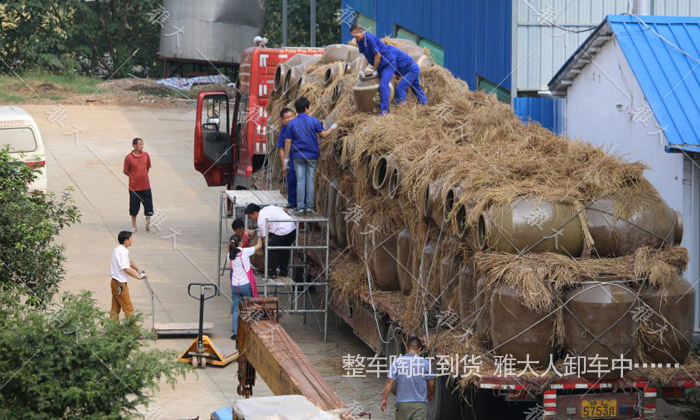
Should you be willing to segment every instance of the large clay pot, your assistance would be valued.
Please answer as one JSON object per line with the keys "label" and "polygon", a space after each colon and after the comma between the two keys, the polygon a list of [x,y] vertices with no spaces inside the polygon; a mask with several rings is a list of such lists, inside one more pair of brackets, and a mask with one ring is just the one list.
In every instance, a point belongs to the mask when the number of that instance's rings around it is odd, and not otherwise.
{"label": "large clay pot", "polygon": [[344,76],[347,67],[347,63],[341,62],[335,62],[331,67],[327,69],[325,73],[324,80],[325,84],[328,85],[337,79],[336,78]]}
{"label": "large clay pot", "polygon": [[327,217],[329,219],[328,224],[330,239],[333,241],[337,241],[338,233],[336,219],[343,216],[336,211],[337,192],[338,184],[338,180],[333,180],[328,184],[328,189],[326,205]]}
{"label": "large clay pot", "polygon": [[284,63],[280,63],[276,68],[275,73],[274,85],[274,89],[279,92],[283,92],[283,87],[288,70],[293,67],[297,66],[307,61],[314,60],[318,60],[317,56],[305,54],[296,54]]}
{"label": "large clay pot", "polygon": [[457,270],[457,266],[452,259],[444,258],[440,261],[440,265],[438,273],[440,288],[440,310],[444,312],[449,311],[453,311],[459,314],[459,278]]}
{"label": "large clay pot", "polygon": [[283,85],[282,90],[288,94],[288,97],[293,98],[303,82],[302,79],[306,74],[307,68],[317,63],[318,59],[317,57],[316,60],[308,60],[296,66],[288,68],[284,81]]}
{"label": "large clay pot", "polygon": [[459,300],[458,311],[462,320],[466,319],[471,316],[477,307],[475,299],[477,294],[476,289],[477,284],[474,275],[473,268],[470,261],[468,261],[464,268],[460,269],[458,276],[458,290]]}
{"label": "large clay pot", "polygon": [[444,217],[444,204],[440,192],[445,180],[438,180],[438,181],[428,184],[424,196],[423,214],[426,219],[432,220],[435,225],[439,227],[442,227],[445,220]]}
{"label": "large clay pot", "polygon": [[476,247],[481,250],[488,249],[494,251],[518,253],[523,252],[550,252],[577,257],[581,256],[583,249],[583,234],[580,219],[571,205],[553,203],[533,198],[519,198],[508,204],[502,205],[495,205],[480,215],[475,236]]}
{"label": "large clay pot", "polygon": [[364,58],[363,56],[359,56],[349,63],[347,65],[345,69],[345,74],[358,74],[362,69],[363,71],[362,66],[364,63]]}
{"label": "large clay pot", "polygon": [[491,335],[495,353],[504,356],[509,354],[519,361],[525,361],[528,355],[533,364],[545,368],[549,365],[550,355],[555,355],[555,350],[550,341],[556,318],[554,313],[544,312],[537,312],[524,306],[518,302],[516,293],[509,286],[503,286],[492,294],[489,307]]}
{"label": "large clay pot", "polygon": [[336,192],[336,200],[335,209],[336,215],[335,219],[337,235],[336,242],[341,249],[344,249],[347,245],[347,222],[344,213],[347,207],[347,201],[341,192]]}
{"label": "large clay pot", "polygon": [[396,160],[393,155],[389,154],[380,157],[376,160],[373,166],[372,186],[381,196],[386,197],[393,198],[392,193],[396,192],[391,190],[391,174],[396,164]]}
{"label": "large clay pot", "polygon": [[640,292],[641,299],[649,307],[640,309],[637,313],[641,314],[650,309],[654,315],[648,318],[637,315],[637,321],[643,323],[654,331],[647,340],[652,339],[645,347],[645,353],[653,363],[684,363],[688,355],[693,337],[695,308],[695,288],[679,275],[677,275],[667,283],[665,293],[658,289],[646,285]]}
{"label": "large clay pot", "polygon": [[424,293],[428,293],[431,289],[431,284],[433,280],[433,273],[436,272],[439,265],[439,261],[436,261],[436,246],[432,243],[428,243],[422,250],[418,274],[418,278],[421,284]]}
{"label": "large clay pot", "polygon": [[[353,92],[356,105],[360,112],[374,112],[379,105],[379,78],[377,75],[367,76],[363,75],[353,87]],[[390,83],[390,104],[393,100],[394,88],[392,83]]]}
{"label": "large clay pot", "polygon": [[371,254],[370,259],[374,284],[379,290],[388,291],[400,290],[400,284],[397,264],[396,264],[398,252],[397,248],[398,242],[396,233],[388,237],[375,236],[375,243],[371,245]]}
{"label": "large clay pot", "polygon": [[422,70],[429,67],[433,66],[434,64],[433,60],[428,56],[427,55],[423,55],[416,59],[416,61],[420,69]]}
{"label": "large clay pot", "polygon": [[372,235],[362,233],[367,232],[366,223],[366,217],[362,217],[355,220],[353,219],[348,220],[346,232],[348,245],[359,255],[364,255],[366,239]]}
{"label": "large clay pot", "polygon": [[328,213],[326,207],[327,203],[328,185],[328,181],[320,177],[316,177],[314,181],[315,185],[315,207],[320,216],[327,217]]}
{"label": "large clay pot", "polygon": [[360,54],[358,48],[354,46],[345,44],[332,44],[325,47],[323,57],[323,63],[326,64],[340,61],[341,62],[349,62],[357,58]]}
{"label": "large clay pot", "polygon": [[403,294],[409,294],[412,289],[413,282],[412,273],[413,258],[412,249],[412,245],[413,241],[410,232],[406,228],[397,234],[397,260],[396,262],[400,288]]}
{"label": "large clay pot", "polygon": [[[633,315],[633,310],[637,305],[638,299],[634,292],[625,286],[623,282],[615,281],[582,281],[579,287],[565,294],[564,299],[565,304],[563,318],[565,331],[564,344],[564,351],[571,356],[587,357],[588,371],[591,367],[591,360],[596,356],[608,358],[608,369],[613,358],[619,359],[621,355],[629,359],[633,358],[637,337]],[[614,370],[609,373],[599,375],[596,371],[580,375],[590,379],[613,379],[620,376],[620,370]]]}
{"label": "large clay pot", "polygon": [[663,200],[643,207],[626,219],[614,218],[615,208],[614,200],[605,199],[596,201],[586,207],[586,212],[589,230],[594,241],[595,252],[601,257],[612,257],[625,255],[633,252],[638,248],[644,246],[659,248],[664,245],[675,245],[681,242],[683,233],[682,220],[680,213],[670,208]]}

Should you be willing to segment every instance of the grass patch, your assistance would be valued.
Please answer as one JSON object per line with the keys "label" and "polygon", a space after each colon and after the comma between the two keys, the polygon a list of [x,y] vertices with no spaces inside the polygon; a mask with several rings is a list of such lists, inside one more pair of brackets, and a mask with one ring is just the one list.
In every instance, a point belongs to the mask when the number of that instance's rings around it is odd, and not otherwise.
{"label": "grass patch", "polygon": [[0,91],[0,100],[1,102],[10,103],[18,103],[25,102],[27,98],[23,96],[14,95],[3,91]]}
{"label": "grass patch", "polygon": [[[4,100],[11,101],[23,101],[35,96],[32,90],[43,99],[58,100],[63,100],[67,96],[64,94],[92,94],[102,82],[102,79],[83,76],[56,75],[41,73],[28,73],[20,75],[21,79],[12,74],[8,74],[0,75],[0,85],[3,91],[0,97]],[[30,90],[27,85],[32,88]]]}

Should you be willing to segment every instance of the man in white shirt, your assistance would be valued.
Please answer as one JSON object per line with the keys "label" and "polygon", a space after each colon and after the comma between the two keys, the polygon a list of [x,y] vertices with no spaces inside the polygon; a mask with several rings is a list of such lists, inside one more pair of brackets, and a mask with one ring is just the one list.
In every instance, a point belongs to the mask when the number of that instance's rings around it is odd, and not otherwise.
{"label": "man in white shirt", "polygon": [[[270,247],[279,246],[290,246],[294,243],[296,235],[296,225],[293,220],[293,218],[280,207],[271,205],[261,209],[258,205],[251,203],[246,207],[245,214],[252,220],[257,222],[258,228],[258,236],[264,239],[269,233],[268,244]],[[288,277],[288,271],[290,250],[270,250],[268,260],[268,276],[274,277],[279,266],[279,275],[282,277]]]}
{"label": "man in white shirt", "polygon": [[138,279],[142,279],[146,273],[139,273],[139,270],[135,263],[130,259],[128,248],[133,244],[132,232],[128,231],[121,231],[118,235],[119,244],[114,249],[112,254],[110,271],[111,279],[112,305],[110,317],[115,320],[119,320],[119,314],[122,310],[127,318],[133,315],[133,306],[131,302],[128,284],[128,280],[129,276]]}

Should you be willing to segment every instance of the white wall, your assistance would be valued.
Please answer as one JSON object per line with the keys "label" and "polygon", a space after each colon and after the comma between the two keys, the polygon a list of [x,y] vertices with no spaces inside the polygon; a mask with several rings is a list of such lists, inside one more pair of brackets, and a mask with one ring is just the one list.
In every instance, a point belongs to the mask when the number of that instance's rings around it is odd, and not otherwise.
{"label": "white wall", "polygon": [[[574,80],[567,92],[566,115],[567,135],[572,138],[586,141],[623,155],[629,161],[640,161],[646,163],[651,169],[645,172],[646,177],[659,191],[661,195],[671,207],[683,213],[684,231],[683,245],[688,248],[691,258],[691,263],[686,273],[687,280],[694,284],[700,276],[700,239],[698,233],[698,215],[700,179],[700,168],[682,153],[668,153],[664,151],[665,137],[660,137],[658,122],[652,113],[645,124],[639,117],[648,105],[640,88],[620,48],[614,39],[604,45],[601,50]],[[696,330],[700,316],[700,293],[696,292]],[[684,187],[684,174],[687,180]]]}

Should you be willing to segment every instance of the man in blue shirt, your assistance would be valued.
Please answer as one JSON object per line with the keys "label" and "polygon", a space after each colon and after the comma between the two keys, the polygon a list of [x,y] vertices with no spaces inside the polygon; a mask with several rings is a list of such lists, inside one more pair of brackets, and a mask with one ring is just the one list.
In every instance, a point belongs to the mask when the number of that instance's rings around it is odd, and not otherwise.
{"label": "man in blue shirt", "polygon": [[389,104],[391,92],[389,85],[396,69],[396,64],[394,55],[392,50],[373,34],[365,31],[365,29],[357,22],[351,26],[350,32],[356,41],[360,52],[365,58],[362,69],[366,68],[368,63],[372,65],[373,69],[377,71],[380,81],[380,85],[379,89],[380,95],[380,114],[386,114],[389,110]]}
{"label": "man in blue shirt", "polygon": [[420,84],[420,68],[410,55],[393,46],[386,46],[391,49],[396,61],[396,70],[395,74],[402,77],[401,81],[397,85],[395,89],[395,98],[397,105],[406,101],[406,90],[410,87],[411,91],[415,94],[419,103],[423,105],[427,105],[427,98]]}
{"label": "man in blue shirt", "polygon": [[395,360],[391,365],[384,390],[381,405],[381,410],[386,411],[388,396],[395,380],[397,384],[396,395],[397,410],[395,416],[395,420],[425,420],[427,413],[427,403],[433,399],[435,388],[435,377],[430,366],[430,362],[419,355],[422,348],[422,341],[416,336],[409,338],[407,342],[407,352]]}
{"label": "man in blue shirt", "polygon": [[320,121],[314,117],[308,115],[310,103],[306,97],[300,97],[294,102],[298,116],[289,123],[289,136],[285,140],[285,158],[284,169],[288,167],[289,162],[293,162],[297,179],[297,209],[294,214],[298,215],[315,214],[314,192],[314,177],[320,151],[318,141],[317,134],[324,138],[328,136],[338,125],[334,124],[325,131]]}
{"label": "man in blue shirt", "polygon": [[[280,111],[280,115],[283,125],[277,140],[277,147],[279,151],[280,158],[284,165],[285,157],[285,140],[291,137],[289,133],[289,123],[294,119],[294,112],[288,108],[284,108]],[[288,165],[286,170],[283,169],[283,172],[286,172],[288,195],[288,205],[286,208],[296,208],[296,184],[297,182],[293,165]]]}

